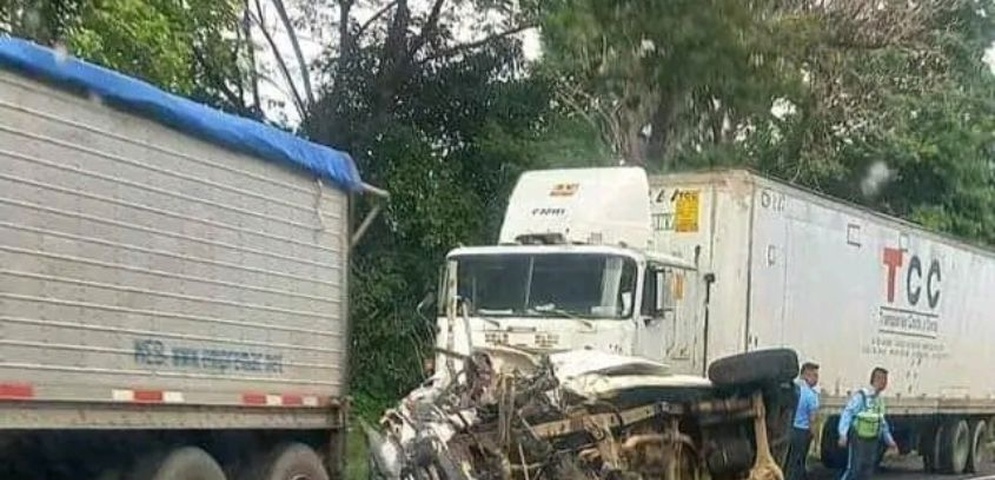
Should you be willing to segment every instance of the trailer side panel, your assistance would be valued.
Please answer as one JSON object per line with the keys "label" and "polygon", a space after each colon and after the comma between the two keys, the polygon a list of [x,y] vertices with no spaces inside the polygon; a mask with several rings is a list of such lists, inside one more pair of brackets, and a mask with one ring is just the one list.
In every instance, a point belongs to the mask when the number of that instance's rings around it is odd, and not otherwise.
{"label": "trailer side panel", "polygon": [[[890,394],[909,400],[909,409],[952,409],[963,412],[992,412],[995,383],[983,381],[995,357],[989,345],[995,337],[995,324],[989,321],[995,302],[995,254],[964,245],[918,227],[795,188],[761,179],[762,189],[784,199],[784,209],[776,213],[785,227],[780,237],[758,228],[753,231],[755,244],[768,245],[783,252],[784,316],[766,318],[768,331],[780,331],[779,335],[763,335],[756,331],[758,346],[792,346],[804,357],[824,364],[822,386],[830,396],[841,397],[866,383],[871,369],[878,365],[890,370]],[[924,398],[937,400],[934,405],[919,405]],[[763,270],[766,266],[754,262],[753,268]]]}
{"label": "trailer side panel", "polygon": [[348,221],[346,193],[320,184],[309,174],[226,150],[103,105],[98,98],[79,97],[9,72],[0,71],[0,396],[12,400],[93,403],[160,403],[247,407],[324,408],[342,395],[345,372],[346,322],[344,312]]}
{"label": "trailer side panel", "polygon": [[[995,354],[989,347],[995,336],[995,323],[988,321],[995,303],[995,253],[842,201],[742,171],[663,175],[650,180],[658,191],[710,190],[715,219],[704,233],[677,232],[672,226],[659,236],[661,249],[676,248],[686,255],[698,248],[711,263],[703,263],[702,272],[717,272],[709,307],[708,359],[776,346],[797,349],[802,361],[811,360],[821,364],[821,383],[827,407],[836,409],[851,391],[866,384],[872,367],[881,365],[890,371],[889,403],[892,413],[925,414],[932,413],[995,414],[995,383],[984,381]],[[731,340],[736,334],[745,335],[739,344]],[[751,218],[749,222],[736,221],[741,215]],[[675,211],[670,205],[661,211]]]}

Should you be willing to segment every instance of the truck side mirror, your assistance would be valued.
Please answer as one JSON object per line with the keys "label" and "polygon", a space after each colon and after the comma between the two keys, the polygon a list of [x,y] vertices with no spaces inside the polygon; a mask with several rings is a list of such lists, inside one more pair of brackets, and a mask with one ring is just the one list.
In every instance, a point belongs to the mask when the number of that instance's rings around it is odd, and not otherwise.
{"label": "truck side mirror", "polygon": [[429,308],[435,304],[436,297],[434,292],[429,291],[417,305],[416,308],[417,311],[421,316],[426,317],[423,313],[425,309]]}

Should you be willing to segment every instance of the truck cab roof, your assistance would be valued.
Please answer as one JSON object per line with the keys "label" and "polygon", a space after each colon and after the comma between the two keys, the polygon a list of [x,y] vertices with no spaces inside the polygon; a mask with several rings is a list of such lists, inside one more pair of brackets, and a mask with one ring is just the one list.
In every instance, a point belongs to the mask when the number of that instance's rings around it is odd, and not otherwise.
{"label": "truck cab roof", "polygon": [[590,254],[606,254],[626,256],[638,261],[646,261],[663,264],[689,270],[696,270],[697,266],[693,262],[683,258],[654,251],[646,251],[627,247],[607,245],[566,244],[544,245],[521,245],[513,244],[510,245],[461,247],[451,250],[447,255],[447,260],[457,256],[474,255],[525,254],[585,253]]}

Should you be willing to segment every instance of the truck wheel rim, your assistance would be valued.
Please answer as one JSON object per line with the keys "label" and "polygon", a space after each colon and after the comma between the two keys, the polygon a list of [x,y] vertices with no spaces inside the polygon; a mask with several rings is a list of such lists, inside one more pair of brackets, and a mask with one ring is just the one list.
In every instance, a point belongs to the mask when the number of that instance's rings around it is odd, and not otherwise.
{"label": "truck wheel rim", "polygon": [[983,468],[989,462],[990,454],[990,447],[987,436],[988,426],[982,420],[981,425],[973,428],[970,448],[973,459],[973,466],[977,469]]}
{"label": "truck wheel rim", "polygon": [[965,466],[972,447],[972,439],[966,423],[962,421],[957,424],[953,441],[953,465],[956,473],[961,473]]}

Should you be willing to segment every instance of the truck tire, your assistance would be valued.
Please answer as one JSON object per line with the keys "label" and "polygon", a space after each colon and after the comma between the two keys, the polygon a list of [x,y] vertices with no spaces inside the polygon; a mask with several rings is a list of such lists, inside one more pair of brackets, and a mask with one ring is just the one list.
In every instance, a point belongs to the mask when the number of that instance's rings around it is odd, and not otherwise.
{"label": "truck tire", "polygon": [[952,420],[945,423],[940,436],[938,465],[940,472],[948,474],[959,474],[963,472],[966,466],[970,449],[970,432],[968,424],[965,420]]}
{"label": "truck tire", "polygon": [[206,452],[200,448],[187,446],[174,449],[167,454],[158,453],[150,455],[140,460],[127,478],[129,480],[226,480],[225,474],[217,462]]}
{"label": "truck tire", "polygon": [[268,455],[262,458],[258,464],[254,465],[245,480],[329,480],[329,476],[319,455],[309,446],[299,443],[290,443],[278,446]]}
{"label": "truck tire", "polygon": [[719,443],[716,448],[707,454],[706,459],[706,466],[710,474],[714,477],[725,477],[737,473],[749,470],[753,463],[756,454],[752,443],[748,440],[744,438],[733,438]]}
{"label": "truck tire", "polygon": [[883,442],[879,442],[875,457],[874,468],[874,472],[880,472],[883,468],[883,463],[884,457],[887,451],[887,446]]}
{"label": "truck tire", "polygon": [[798,375],[799,369],[797,354],[793,349],[765,349],[733,355],[715,360],[708,368],[708,378],[718,387],[757,384],[778,383],[792,380]]}
{"label": "truck tire", "polygon": [[976,420],[970,423],[970,432],[969,436],[970,440],[969,449],[969,453],[966,466],[966,473],[977,473],[990,461],[988,441],[988,424],[983,420]]}
{"label": "truck tire", "polygon": [[925,473],[937,473],[939,437],[941,432],[942,426],[938,425],[929,425],[922,430],[917,449],[919,454],[922,458]]}

